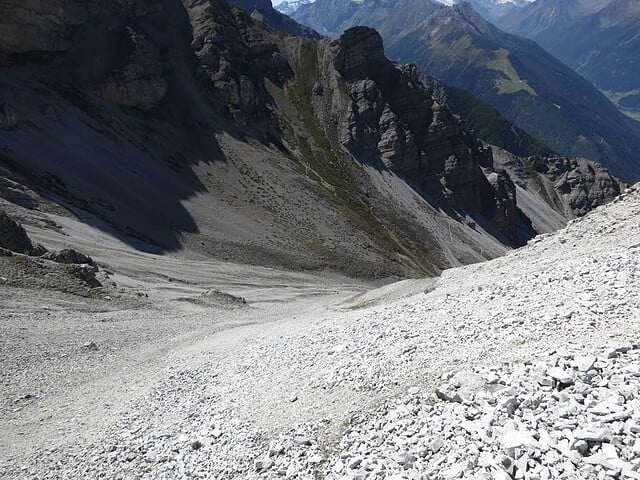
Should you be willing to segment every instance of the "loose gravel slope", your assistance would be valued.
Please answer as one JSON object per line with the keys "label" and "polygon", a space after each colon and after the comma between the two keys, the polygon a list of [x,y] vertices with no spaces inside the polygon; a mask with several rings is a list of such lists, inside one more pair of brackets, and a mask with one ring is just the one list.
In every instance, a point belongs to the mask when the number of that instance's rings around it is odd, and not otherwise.
{"label": "loose gravel slope", "polygon": [[[307,308],[304,315],[288,314],[282,318],[207,334],[169,352],[146,395],[131,399],[120,415],[91,438],[29,450],[29,456],[16,453],[1,462],[7,478],[341,478],[348,479],[383,478],[406,479],[451,478],[604,478],[608,475],[633,475],[633,432],[628,428],[615,435],[632,445],[614,461],[612,447],[602,447],[591,438],[556,438],[553,428],[544,453],[538,427],[525,427],[522,420],[495,415],[496,436],[493,440],[481,423],[484,403],[495,410],[497,402],[515,397],[510,416],[521,414],[524,396],[548,395],[549,410],[531,410],[555,425],[556,408],[570,407],[577,386],[590,383],[580,376],[576,360],[594,351],[596,375],[615,375],[635,362],[633,342],[640,337],[640,191],[637,186],[610,205],[602,207],[555,234],[539,237],[525,247],[488,263],[446,271],[431,291],[367,309],[349,310],[354,302],[327,308]],[[577,458],[574,470],[556,468],[563,450],[596,457],[586,470]],[[465,383],[450,374],[469,370],[477,380],[471,396],[454,395]],[[523,451],[530,446],[550,457],[529,470],[522,466]],[[501,385],[494,401],[475,400],[487,384]],[[608,345],[629,345],[618,352],[629,356],[610,364]],[[496,442],[516,431],[512,450]],[[586,393],[598,401],[610,398],[600,391]],[[632,410],[629,418],[621,422],[638,417],[640,409]],[[463,420],[477,424],[456,429]],[[602,467],[605,456],[615,463]],[[574,415],[592,415],[577,408]],[[523,464],[540,460],[532,455]],[[541,364],[527,368],[533,358]],[[436,387],[445,401],[435,398]],[[628,400],[637,396],[637,385]],[[471,463],[462,462],[463,453]]]}

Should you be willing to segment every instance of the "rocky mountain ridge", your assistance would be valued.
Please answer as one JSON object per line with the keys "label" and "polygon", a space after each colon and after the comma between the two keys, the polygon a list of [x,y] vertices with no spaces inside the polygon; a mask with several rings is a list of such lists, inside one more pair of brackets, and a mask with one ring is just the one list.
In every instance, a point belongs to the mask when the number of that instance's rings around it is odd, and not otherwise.
{"label": "rocky mountain ridge", "polygon": [[[4,2],[1,17],[26,26],[23,30],[1,29],[4,126],[0,133],[3,176],[29,194],[17,200],[21,208],[38,208],[51,200],[69,213],[113,234],[137,248],[156,252],[169,251],[299,269],[332,269],[362,277],[400,276],[436,273],[444,268],[498,256],[536,233],[517,206],[514,181],[493,166],[492,151],[463,129],[458,119],[434,100],[413,66],[398,67],[386,59],[380,36],[369,28],[352,29],[335,42],[277,32],[239,9],[217,0],[151,0],[133,3],[107,2],[99,4],[51,0],[28,10],[21,2]],[[542,200],[539,208],[554,209]]]}
{"label": "rocky mountain ridge", "polygon": [[[538,0],[469,0],[469,3],[480,13],[486,18],[493,22],[505,16],[519,11],[529,4],[533,3]],[[461,3],[468,0],[437,0],[439,2],[449,6]]]}
{"label": "rocky mountain ridge", "polygon": [[544,32],[556,32],[566,27],[574,21],[599,11],[606,7],[613,0],[566,0],[561,2],[556,0],[538,0],[516,11],[510,12],[498,19],[495,24],[504,30],[522,35],[528,38],[544,39]]}
{"label": "rocky mountain ridge", "polygon": [[386,1],[372,0],[356,3],[346,0],[319,0],[312,4],[303,6],[292,16],[322,33],[336,35],[354,25],[366,25],[378,29],[383,36],[389,56],[400,62],[414,62],[423,73],[437,78],[454,87],[469,91],[500,111],[507,119],[560,154],[591,158],[603,164],[617,174],[632,180],[638,176],[640,171],[634,152],[640,145],[640,131],[638,124],[624,115],[591,84],[534,43],[499,30],[486,20],[467,3],[448,6],[433,1],[401,0]]}

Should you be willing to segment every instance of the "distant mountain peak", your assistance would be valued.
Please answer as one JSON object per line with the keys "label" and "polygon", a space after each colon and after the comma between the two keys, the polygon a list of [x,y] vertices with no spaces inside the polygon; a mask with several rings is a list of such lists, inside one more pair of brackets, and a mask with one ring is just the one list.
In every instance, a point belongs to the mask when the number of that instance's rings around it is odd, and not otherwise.
{"label": "distant mountain peak", "polygon": [[306,5],[314,2],[312,0],[286,0],[274,6],[275,9],[282,13],[286,15],[290,15],[299,9],[302,5]]}
{"label": "distant mountain peak", "polygon": [[468,3],[475,9],[488,19],[493,20],[496,18],[501,17],[511,12],[511,11],[519,9],[536,1],[537,0],[435,0],[438,2],[450,6],[459,4]]}

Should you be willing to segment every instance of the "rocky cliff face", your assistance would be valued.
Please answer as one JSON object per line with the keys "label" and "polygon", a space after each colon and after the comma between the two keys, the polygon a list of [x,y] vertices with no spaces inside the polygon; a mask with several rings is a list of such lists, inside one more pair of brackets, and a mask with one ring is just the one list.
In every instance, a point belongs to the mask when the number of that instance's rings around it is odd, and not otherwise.
{"label": "rocky cliff face", "polygon": [[[522,229],[523,214],[517,207],[517,188],[507,174],[494,166],[493,151],[463,129],[459,121],[425,89],[414,66],[399,66],[386,59],[380,35],[368,28],[354,28],[335,41],[281,33],[266,26],[264,20],[218,0],[138,0],[134,1],[44,0],[0,3],[0,30],[0,83],[0,170],[10,183],[47,198],[139,248],[160,252],[186,250],[236,261],[305,269],[328,268],[363,277],[401,276],[436,273],[444,268],[494,257],[527,240],[536,230]],[[568,181],[571,192],[581,188],[581,179]]]}
{"label": "rocky cliff face", "polygon": [[[541,157],[537,156],[519,157],[496,147],[494,159],[496,164],[512,178],[517,187],[527,192],[533,192],[562,217],[571,219],[582,216],[597,207],[606,204],[613,198],[620,195],[626,184],[613,176],[599,165],[587,159],[574,157]],[[528,207],[521,204],[526,196],[521,194],[522,200],[519,204],[525,212]]]}
{"label": "rocky cliff face", "polygon": [[3,211],[0,211],[0,256],[12,254],[9,252],[16,252],[26,254],[32,254],[36,249],[32,243],[23,227]]}
{"label": "rocky cliff face", "polygon": [[156,108],[165,97],[168,89],[166,77],[170,70],[169,51],[183,49],[190,28],[181,5],[171,0],[155,0],[112,2],[97,2],[90,0],[39,0],[23,2],[10,0],[0,5],[0,47],[5,65],[11,66],[35,63],[52,64],[69,74],[76,84],[86,92],[120,105],[148,109]]}
{"label": "rocky cliff face", "polygon": [[600,166],[584,158],[564,157],[543,158],[539,157],[530,157],[523,160],[533,173],[543,177],[553,184],[553,189],[562,199],[571,215],[581,216],[601,205],[608,203],[610,199],[620,194],[623,184]]}
{"label": "rocky cliff face", "polygon": [[4,54],[24,54],[34,52],[64,52],[72,48],[71,29],[86,22],[90,14],[89,2],[72,0],[33,0],[29,1],[9,0],[0,4],[0,48]]}
{"label": "rocky cliff face", "polygon": [[460,121],[454,117],[446,107],[438,104],[428,93],[420,81],[416,67],[412,65],[398,67],[385,58],[381,36],[375,30],[365,27],[356,27],[346,31],[332,46],[336,51],[334,65],[346,82],[351,103],[346,129],[343,133],[344,143],[354,157],[361,161],[380,164],[415,183],[427,194],[435,199],[442,199],[450,209],[482,214],[511,241],[517,244],[515,197],[514,188],[508,176],[494,171],[491,150],[484,148],[479,140],[463,131]]}

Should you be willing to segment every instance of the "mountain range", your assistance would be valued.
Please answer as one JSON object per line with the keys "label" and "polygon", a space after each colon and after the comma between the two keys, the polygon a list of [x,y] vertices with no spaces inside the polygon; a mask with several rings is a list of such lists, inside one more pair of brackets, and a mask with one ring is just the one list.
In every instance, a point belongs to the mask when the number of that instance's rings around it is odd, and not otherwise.
{"label": "mountain range", "polygon": [[503,17],[513,12],[517,12],[522,8],[536,0],[437,0],[441,3],[450,6],[462,3],[466,1],[473,6],[473,8],[490,21],[494,21]]}
{"label": "mountain range", "polygon": [[540,39],[544,37],[544,32],[556,32],[568,26],[579,19],[599,11],[614,0],[537,0],[530,3],[521,5],[498,17],[494,17],[496,25],[507,31],[517,33],[528,38]]}
{"label": "mountain range", "polygon": [[295,19],[323,34],[336,35],[353,25],[367,25],[379,30],[385,40],[386,50],[390,57],[401,62],[414,62],[421,71],[455,87],[466,90],[498,109],[507,119],[560,154],[584,156],[598,161],[619,175],[631,179],[640,178],[640,164],[635,153],[640,147],[640,124],[623,115],[608,99],[591,84],[533,42],[501,31],[481,16],[467,3],[449,6],[428,0],[366,0],[356,3],[349,0],[319,0],[314,3],[300,7],[293,15]]}
{"label": "mountain range", "polygon": [[[307,31],[286,34],[266,25],[279,19],[263,5],[250,5],[247,12],[218,0],[149,0],[126,6],[120,2],[44,1],[30,7],[13,0],[0,4],[0,19],[13,29],[0,29],[0,83],[0,196],[20,208],[53,211],[61,218],[72,215],[139,249],[159,253],[178,250],[185,255],[215,257],[238,262],[298,269],[326,269],[365,278],[435,274],[447,267],[490,259],[615,197],[623,184],[597,165],[585,159],[537,155],[524,158],[502,153],[476,138],[447,107],[445,96],[436,85],[426,86],[414,65],[398,65],[385,57],[381,35],[367,27],[349,29],[336,40],[318,39]],[[531,155],[532,141],[520,146]]]}
{"label": "mountain range", "polygon": [[531,38],[602,90],[624,112],[636,119],[640,118],[640,43],[638,36],[640,30],[640,0],[539,0],[534,3],[504,17],[496,22],[503,29]]}

